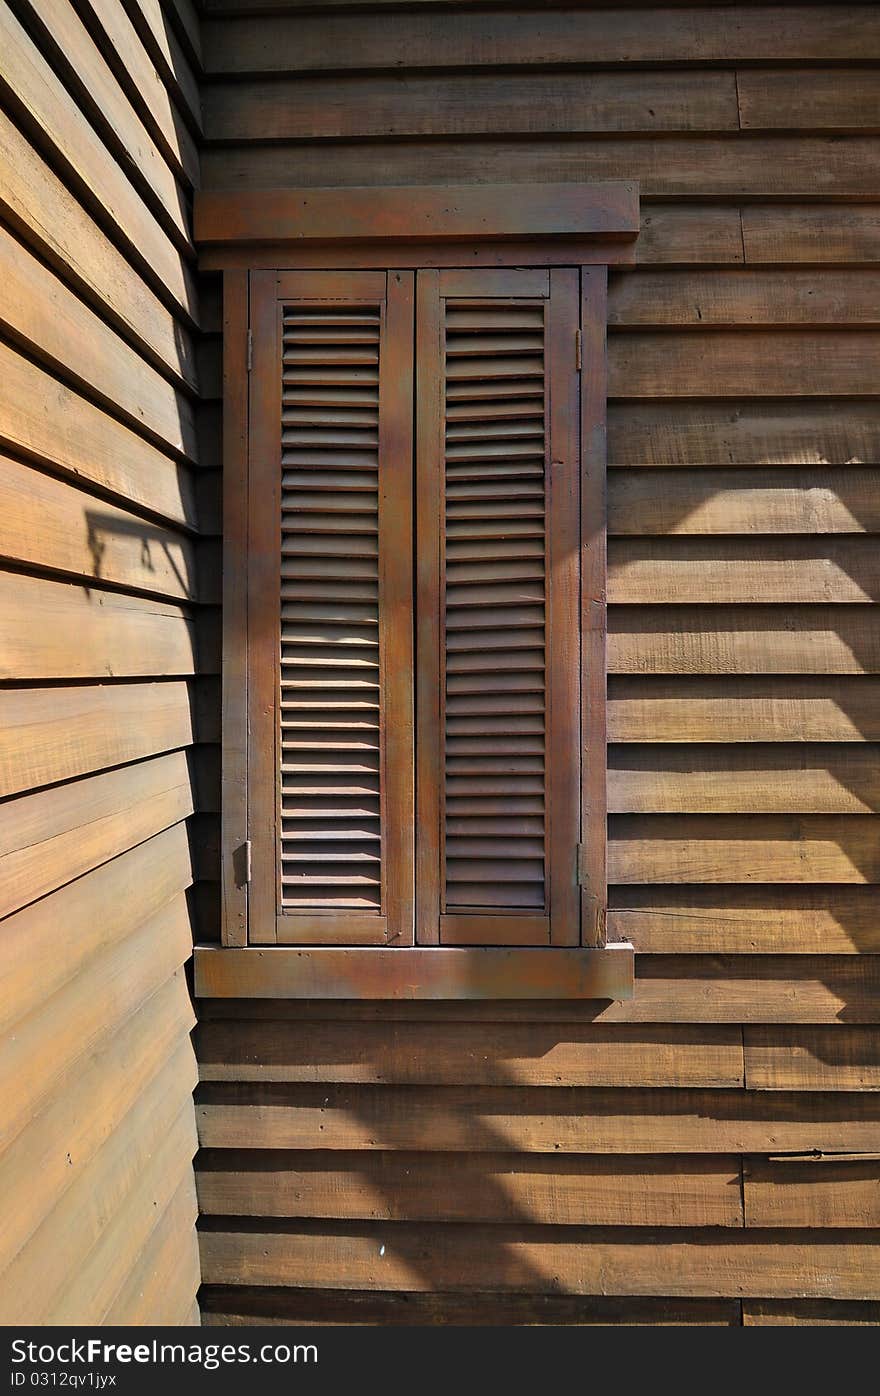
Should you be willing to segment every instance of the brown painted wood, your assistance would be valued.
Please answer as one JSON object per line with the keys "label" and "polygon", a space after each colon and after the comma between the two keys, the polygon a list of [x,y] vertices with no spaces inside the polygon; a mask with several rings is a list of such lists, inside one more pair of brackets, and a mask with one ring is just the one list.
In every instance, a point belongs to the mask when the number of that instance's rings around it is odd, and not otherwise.
{"label": "brown painted wood", "polygon": [[51,477],[0,453],[0,556],[13,562],[97,582],[114,584],[167,597],[194,601],[200,599],[194,547],[189,538]]}
{"label": "brown painted wood", "polygon": [[536,949],[427,947],[395,950],[387,947],[348,949],[327,946],[309,950],[283,946],[268,948],[249,947],[235,955],[209,946],[198,946],[195,953],[196,993],[205,997],[285,997],[327,999],[370,998],[380,1000],[517,998],[556,999],[571,997],[583,999],[626,998],[632,993],[632,947],[618,945],[602,950],[551,948]]}
{"label": "brown painted wood", "polygon": [[241,946],[247,943],[248,892],[244,851],[248,835],[248,658],[247,545],[249,529],[248,434],[248,280],[245,272],[226,272],[223,278],[223,633],[221,720],[222,743],[221,792],[222,807],[221,842],[222,913],[221,936],[224,945]]}
{"label": "brown painted wood", "polygon": [[833,1029],[748,1026],[744,1031],[744,1047],[748,1087],[755,1090],[875,1090],[880,1080],[880,1059],[876,1033],[870,1029],[842,1025]]}
{"label": "brown painted wood", "polygon": [[820,63],[841,60],[869,62],[880,44],[877,17],[871,5],[852,5],[844,16],[836,5],[817,5],[694,7],[683,12],[677,7],[616,6],[610,15],[598,10],[536,12],[523,7],[499,24],[495,15],[469,11],[391,14],[379,29],[368,14],[291,15],[266,18],[257,29],[245,18],[205,24],[203,37],[207,72],[302,72],[356,68],[480,66],[546,64],[564,65],[729,63],[741,60]]}
{"label": "brown painted wood", "polygon": [[[205,91],[204,120],[211,140],[234,142],[268,138],[278,140],[378,137],[387,139],[431,135],[439,130],[449,136],[542,134],[611,131],[722,131],[739,129],[734,73],[641,72],[624,76],[618,73],[532,74],[521,70],[512,75],[445,74],[442,79],[412,75],[404,85],[395,78],[362,76],[348,79],[282,78],[268,85],[264,80],[211,84]],[[856,121],[852,104],[875,93],[868,76],[840,115],[850,115],[850,125],[871,126],[869,113]],[[754,120],[761,121],[761,108],[753,101]],[[834,111],[831,95],[825,98],[830,114]]]}
{"label": "brown painted wood", "polygon": [[745,1163],[743,1173],[745,1224],[749,1227],[798,1228],[876,1228],[880,1217],[880,1160],[864,1161],[829,1158],[815,1164],[807,1161],[751,1160]]}
{"label": "brown painted wood", "polygon": [[181,822],[123,853],[5,919],[1,959],[3,968],[0,1017],[5,1029],[37,1009],[88,967],[100,967],[101,958],[126,936],[153,918],[189,887],[192,881],[191,861],[185,824]]}
{"label": "brown painted wood", "polygon": [[[498,181],[574,183],[614,181],[623,172],[639,184],[642,199],[767,200],[782,196],[801,203],[817,197],[865,202],[875,195],[880,161],[874,136],[760,134],[701,136],[696,159],[694,136],[611,135],[535,138],[445,140],[437,137],[396,142],[309,142],[207,146],[201,159],[204,186],[235,191],[279,188],[287,181],[295,157],[297,187],[363,186],[366,150],[370,151],[370,170],[376,183],[404,186],[481,183],[489,169]],[[817,172],[821,169],[821,185],[817,192]]]}
{"label": "brown painted wood", "polygon": [[779,1247],[777,1234],[765,1231],[731,1231],[699,1236],[672,1228],[635,1237],[623,1232],[576,1227],[563,1237],[552,1228],[484,1227],[397,1223],[381,1237],[386,1252],[381,1254],[377,1224],[312,1222],[226,1225],[219,1221],[200,1233],[203,1278],[209,1283],[308,1284],[330,1287],[417,1290],[526,1289],[631,1294],[634,1289],[693,1296],[723,1296],[733,1283],[740,1294],[853,1298],[875,1297],[878,1286],[873,1276],[878,1246],[875,1232],[837,1232],[817,1238],[808,1231],[795,1231],[787,1248]]}
{"label": "brown painted wood", "polygon": [[451,1167],[447,1155],[267,1152],[247,1153],[221,1150],[202,1152],[197,1180],[201,1212],[213,1216],[365,1218],[376,1220],[639,1226],[666,1225],[742,1227],[739,1159],[714,1156],[617,1159],[579,1157],[517,1158],[508,1154],[460,1156]]}
{"label": "brown painted wood", "polygon": [[[625,1299],[523,1294],[397,1294],[288,1288],[213,1286],[201,1290],[203,1326],[296,1325],[304,1327],[330,1327],[381,1324],[385,1326],[436,1326],[440,1325],[481,1326],[488,1324],[575,1326],[607,1325],[624,1326],[741,1326],[741,1303],[733,1300],[687,1300]],[[826,1300],[825,1308],[872,1310],[872,1305],[830,1304]]]}
{"label": "brown painted wood", "polygon": [[693,746],[668,744],[659,746],[620,745],[610,753],[608,775],[609,809],[612,814],[727,814],[748,811],[751,816],[768,813],[839,814],[876,813],[880,807],[880,775],[877,749],[871,745],[778,744],[774,745],[706,745],[701,750],[698,770],[695,766]]}
{"label": "brown painted wood", "polygon": [[5,80],[6,93],[42,131],[44,140],[65,172],[74,179],[77,192],[89,204],[92,190],[100,190],[104,219],[125,242],[127,257],[153,277],[157,290],[170,298],[191,320],[195,319],[196,294],[187,259],[150,212],[52,69],[11,13],[4,13],[0,22],[4,48],[9,56]]}
{"label": "brown painted wood", "polygon": [[[1,199],[5,219],[57,269],[89,296],[124,334],[151,357],[158,367],[166,367],[192,388],[196,387],[195,349],[190,333],[136,272],[122,254],[13,123],[4,115],[0,116],[0,156],[4,177]],[[113,10],[113,0],[100,0]]]}
{"label": "brown painted wood", "polygon": [[304,1024],[278,1017],[252,1020],[208,1019],[198,1028],[197,1043],[202,1081],[326,1081],[373,1084],[438,1085],[614,1085],[739,1086],[744,1083],[741,1030],[737,1027],[606,1026],[599,1024],[560,1025],[529,1022],[494,1024],[489,1035],[482,1024],[423,1022],[401,1023],[329,1021]]}
{"label": "brown painted wood", "polygon": [[[870,270],[833,270],[823,267],[812,270],[749,269],[698,271],[690,269],[631,273],[615,272],[609,290],[609,325],[619,328],[770,326],[876,325],[880,320],[880,298],[876,278]],[[639,239],[638,259],[641,264],[645,254]]]}
{"label": "brown painted wood", "polygon": [[189,686],[180,680],[167,683],[124,684],[0,690],[0,794],[5,796],[171,750],[190,746],[195,736]]}
{"label": "brown painted wood", "polygon": [[874,676],[840,677],[773,676],[766,678],[715,677],[705,678],[686,676],[672,677],[614,676],[609,685],[609,737],[612,742],[714,742],[737,743],[766,742],[872,742],[880,738],[879,684]]}
{"label": "brown painted wood", "polygon": [[609,925],[615,937],[630,940],[639,952],[675,955],[691,953],[845,955],[874,954],[880,950],[880,893],[875,886],[854,884],[746,885],[748,884],[621,886],[611,890]]}
{"label": "brown painted wood", "polygon": [[742,1320],[744,1326],[877,1326],[880,1322],[880,1306],[877,1302],[828,1300],[745,1300],[742,1305]]}
{"label": "brown painted wood", "polygon": [[8,914],[190,815],[193,809],[193,793],[185,754],[180,752],[87,778],[84,782],[59,785],[40,792],[27,794],[0,806],[0,861],[3,871],[3,892],[0,901],[0,913]]}
{"label": "brown painted wood", "polygon": [[[66,476],[93,483],[113,495],[168,520],[194,527],[196,520],[195,491],[191,469],[171,457],[7,345],[0,345],[0,362],[5,390],[0,406],[0,435],[7,445],[52,466]],[[44,412],[40,405],[48,401],[57,404],[57,415]]]}
{"label": "brown painted wood", "polygon": [[96,592],[73,584],[5,572],[0,574],[0,678],[15,680],[57,678],[161,677],[193,674],[196,662],[194,626],[187,613],[178,606],[111,592],[100,593],[100,601],[95,601]]}
{"label": "brown painted wood", "polygon": [[[68,1088],[55,1095],[2,1156],[0,1170],[4,1186],[18,1202],[3,1231],[3,1246],[0,1257],[5,1265],[51,1212],[67,1188],[71,1186],[150,1082],[162,1072],[167,1090],[174,1081],[186,1090],[195,1077],[194,1059],[188,1034],[194,1020],[183,971],[179,972],[127,1021],[102,1053],[87,1063],[75,1075]],[[58,1140],[64,1139],[66,1147],[59,1149]]]}
{"label": "brown painted wood", "polygon": [[834,263],[869,264],[877,261],[876,216],[874,207],[853,205],[829,206],[818,204],[746,206],[741,211],[743,248],[747,263]]}
{"label": "brown painted wood", "polygon": [[[0,321],[8,332],[48,366],[73,379],[93,397],[125,417],[130,425],[149,433],[161,447],[195,460],[197,449],[191,405],[174,386],[163,379],[132,350],[51,273],[5,230],[0,231]],[[69,350],[71,339],[77,341],[77,355],[71,356]]]}
{"label": "brown painted wood", "polygon": [[811,69],[808,84],[802,74],[791,70],[767,68],[760,71],[743,70],[737,73],[737,90],[740,126],[744,130],[766,130],[778,128],[793,130],[838,130],[843,132],[877,128],[880,124],[880,80],[876,71],[868,67],[848,67],[846,83],[841,83],[839,73],[833,70]]}
{"label": "brown painted wood", "polygon": [[616,181],[581,185],[535,184],[526,196],[518,184],[494,183],[486,188],[471,184],[410,189],[352,188],[262,189],[259,193],[206,191],[195,202],[195,236],[199,243],[263,241],[319,241],[325,244],[351,240],[392,239],[403,241],[480,240],[598,236],[602,238],[635,237],[638,231],[638,190],[632,182]]}
{"label": "brown painted wood", "polygon": [[481,1154],[503,1150],[517,1154],[659,1154],[807,1152],[814,1149],[874,1151],[880,1137],[880,1106],[870,1093],[816,1095],[806,1112],[803,1094],[729,1091],[564,1089],[516,1087],[447,1088],[440,1097],[436,1088],[243,1085],[204,1084],[199,1089],[196,1108],[201,1146],[213,1149],[419,1150]]}
{"label": "brown painted wood", "polygon": [[609,529],[612,534],[633,536],[754,535],[816,534],[815,547],[835,545],[818,541],[823,535],[873,533],[880,528],[880,477],[874,469],[865,467],[808,468],[795,466],[772,469],[680,469],[668,470],[627,468],[613,472],[609,482]]}
{"label": "brown painted wood", "polygon": [[826,467],[842,465],[874,464],[880,445],[876,409],[870,404],[838,402],[741,399],[730,403],[692,402],[630,402],[609,405],[609,464],[613,466],[797,466]]}
{"label": "brown painted wood", "polygon": [[870,606],[772,605],[612,607],[609,612],[609,674],[710,674],[753,675],[786,674],[867,674],[880,672],[880,629]]}

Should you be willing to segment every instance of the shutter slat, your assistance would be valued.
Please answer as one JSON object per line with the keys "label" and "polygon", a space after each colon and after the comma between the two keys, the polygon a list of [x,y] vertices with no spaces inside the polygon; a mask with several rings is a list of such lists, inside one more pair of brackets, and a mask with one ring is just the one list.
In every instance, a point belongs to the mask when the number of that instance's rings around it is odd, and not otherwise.
{"label": "shutter slat", "polygon": [[[446,425],[444,508],[446,701],[456,703],[454,718],[447,709],[443,742],[445,867],[441,892],[446,915],[478,907],[490,911],[541,910],[546,906],[544,760],[547,707],[544,675],[546,572],[544,557],[545,507],[544,304],[509,302],[463,307],[451,301],[446,304],[444,349]],[[485,707],[487,694],[497,710],[505,704],[499,676],[509,669],[534,671],[531,713],[525,729]],[[485,802],[512,792],[531,781],[536,795],[525,815],[516,809],[486,812]],[[455,673],[468,666],[490,671],[481,697],[451,693]],[[528,395],[513,420],[493,402],[499,392]],[[456,417],[464,393],[470,402],[467,424]],[[471,786],[475,799],[461,799],[461,788]]]}
{"label": "shutter slat", "polygon": [[[281,493],[280,730],[281,815],[279,837],[281,906],[298,910],[381,910],[382,860],[379,693],[379,400],[380,318],[378,311],[354,311],[349,307],[306,306],[284,306],[282,326]],[[371,719],[345,720],[338,689],[374,673],[375,714]],[[302,708],[302,671],[308,670],[307,707]]]}

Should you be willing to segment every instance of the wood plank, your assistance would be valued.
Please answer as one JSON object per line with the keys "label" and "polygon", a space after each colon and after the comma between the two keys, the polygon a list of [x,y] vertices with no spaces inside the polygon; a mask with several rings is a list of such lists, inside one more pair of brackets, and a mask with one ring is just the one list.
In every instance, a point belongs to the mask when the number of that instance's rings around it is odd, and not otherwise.
{"label": "wood plank", "polygon": [[181,113],[124,8],[117,0],[83,0],[83,13],[106,58],[144,121],[150,128],[172,166],[193,187],[199,184],[199,157],[195,140],[181,117]]}
{"label": "wood plank", "polygon": [[195,738],[195,721],[187,682],[138,683],[0,690],[0,797],[101,770],[107,767],[190,746]]}
{"label": "wood plank", "polygon": [[747,470],[630,468],[611,472],[609,480],[609,532],[629,536],[708,535],[851,534],[880,532],[880,472],[864,467],[803,468],[790,465],[780,469]]}
{"label": "wood plank", "polygon": [[219,1220],[199,1234],[204,1283],[298,1284],[404,1291],[489,1289],[630,1295],[634,1293],[725,1297],[733,1287],[739,1295],[853,1298],[880,1297],[880,1282],[876,1279],[880,1240],[876,1232],[791,1233],[783,1247],[778,1232],[727,1230],[719,1234],[667,1229],[633,1235],[626,1230],[572,1227],[561,1234],[557,1228],[396,1223],[392,1226],[361,1222],[223,1223]]}
{"label": "wood plank", "polygon": [[[255,193],[209,188],[195,199],[195,233],[200,244],[248,241],[347,242],[391,237],[416,243],[444,238],[459,240],[508,238],[597,236],[634,237],[639,231],[638,190],[632,181],[613,180],[602,184],[562,185],[539,182],[524,192],[522,184],[493,182],[489,189],[473,183],[453,187],[421,185],[418,189],[380,188],[289,188],[289,178],[281,188]],[[454,293],[453,288],[444,286],[445,293]]]}
{"label": "wood plank", "polygon": [[610,607],[609,612],[609,672],[625,674],[859,674],[880,672],[880,631],[872,609],[849,606],[764,606]]}
{"label": "wood plank", "polygon": [[741,69],[736,74],[740,124],[743,130],[835,130],[843,132],[880,128],[880,73],[868,67],[848,67],[845,82],[841,82],[839,72],[834,70],[810,69],[808,81],[800,71],[768,67],[759,70]]}
{"label": "wood plank", "polygon": [[74,1275],[48,1308],[46,1324],[53,1326],[80,1325],[93,1315],[92,1322],[101,1323],[114,1304],[116,1297],[137,1277],[143,1283],[141,1266],[144,1251],[153,1252],[155,1234],[161,1227],[163,1235],[172,1217],[186,1224],[189,1213],[173,1207],[179,1191],[195,1192],[188,1155],[191,1137],[187,1122],[183,1125],[181,1137],[167,1140],[159,1148],[142,1178],[109,1221],[79,1274]]}
{"label": "wood plank", "polygon": [[196,665],[194,624],[180,607],[140,598],[11,573],[0,573],[0,678],[22,681],[58,678],[147,676],[151,678],[192,674]]}
{"label": "wood plank", "polygon": [[739,208],[727,206],[689,204],[682,205],[651,203],[641,207],[641,229],[635,248],[636,261],[639,266],[649,266],[657,264],[742,263],[744,259]]}
{"label": "wood plank", "polygon": [[670,742],[870,742],[880,740],[880,686],[874,677],[815,677],[793,676],[762,678],[628,677],[612,676],[609,686],[609,741],[614,742],[644,742],[662,744]]}
{"label": "wood plank", "polygon": [[708,886],[622,886],[609,890],[609,930],[615,937],[631,941],[638,952],[664,954],[766,954],[851,955],[880,953],[880,890],[869,885],[837,884],[824,887],[804,885]]}
{"label": "wood plank", "polygon": [[121,1024],[171,978],[174,972],[189,958],[192,941],[185,896],[181,894],[149,920],[88,961],[78,975],[26,1017],[18,1018],[13,1035],[0,1052],[0,1084],[4,1093],[5,1109],[0,1135],[0,1148],[7,1148],[51,1095],[66,1085],[79,1068],[84,1056],[95,1052],[118,1030]]}
{"label": "wood plank", "polygon": [[294,78],[229,83],[213,82],[204,88],[203,104],[206,138],[212,141],[281,140],[339,138],[562,134],[583,132],[732,131],[739,129],[735,73],[671,72],[534,74],[520,68],[515,74],[444,74],[441,79],[408,74],[405,84],[398,77]]}
{"label": "wood plank", "polygon": [[77,1274],[111,1219],[133,1188],[141,1187],[152,1156],[171,1130],[177,1142],[169,1157],[185,1152],[195,1134],[192,1107],[186,1097],[187,1070],[181,1074],[173,1054],[163,1070],[150,1082],[104,1143],[0,1277],[4,1311],[11,1321],[27,1323],[43,1317],[70,1275]]}
{"label": "wood plank", "polygon": [[744,1031],[744,1047],[748,1087],[753,1090],[876,1090],[880,1085],[880,1047],[876,1030],[840,1024],[833,1028],[795,1028],[779,1026],[747,1026]]}
{"label": "wood plank", "polygon": [[166,84],[180,103],[192,128],[198,135],[201,131],[201,108],[199,83],[190,61],[186,56],[160,0],[122,0],[125,10],[141,37]]}
{"label": "wood plank", "polygon": [[686,402],[609,404],[609,466],[821,466],[874,464],[880,456],[880,429],[875,408],[871,404],[774,401],[766,403],[742,400],[730,403]]}
{"label": "wood plank", "polygon": [[[834,1024],[844,1018],[854,1023],[875,1021],[877,1010],[872,998],[876,973],[872,955],[802,954],[771,953],[718,955],[680,954],[639,956],[636,992],[632,1000],[603,1003],[569,999],[529,1001],[526,1021],[546,1023],[699,1023],[790,1022]],[[522,1000],[470,1001],[372,1001],[363,999],[334,1003],[333,1016],[348,1021],[495,1023],[522,1022],[526,1010]],[[280,1000],[276,1001],[201,999],[201,1019],[287,1017],[308,1023],[327,1020],[327,1005],[316,1001]]]}
{"label": "wood plank", "polygon": [[[850,269],[843,271],[822,267],[811,271],[758,269],[695,271],[688,269],[653,272],[613,271],[609,285],[608,325],[622,328],[774,326],[877,325],[880,321],[880,288],[876,277],[870,270]],[[640,247],[639,262],[645,258]]]}
{"label": "wood plank", "polygon": [[66,1090],[56,1094],[0,1158],[0,1177],[6,1197],[15,1197],[15,1206],[8,1209],[0,1241],[0,1268],[11,1260],[78,1177],[152,1080],[164,1069],[166,1085],[175,1079],[185,1091],[194,1077],[194,1062],[188,1033],[194,1022],[184,973],[181,969],[143,1006],[125,1022],[117,1035],[82,1065]]}
{"label": "wood plank", "polygon": [[50,999],[94,961],[108,955],[119,941],[152,919],[188,887],[193,878],[185,823],[179,823],[6,919],[0,942],[0,1023],[6,1029]]}
{"label": "wood plank", "polygon": [[747,206],[741,210],[743,247],[746,262],[750,264],[831,263],[872,264],[880,258],[880,248],[878,244],[876,208],[869,204],[862,206],[831,206],[814,204]]}
{"label": "wood plank", "polygon": [[815,1095],[728,1091],[501,1088],[432,1088],[223,1085],[200,1085],[195,1107],[203,1149],[396,1150],[466,1153],[629,1154],[762,1153],[818,1149],[877,1150],[880,1137],[880,1101],[870,1093]]}
{"label": "wood plank", "polygon": [[186,196],[180,183],[125,93],[73,5],[59,6],[52,0],[21,0],[20,13],[39,47],[76,102],[173,240],[185,251],[192,250]]}
{"label": "wood plank", "polygon": [[7,915],[192,814],[193,796],[185,753],[181,752],[17,798],[0,805],[0,869],[3,875],[0,915]]}
{"label": "wood plank", "polygon": [[174,1196],[156,1225],[135,1266],[103,1318],[103,1323],[112,1326],[170,1325],[173,1317],[192,1302],[200,1285],[199,1256],[195,1231],[197,1208],[194,1182],[191,1171],[187,1168]]}
{"label": "wood plank", "polygon": [[201,1213],[210,1216],[316,1217],[357,1218],[392,1221],[499,1222],[641,1226],[743,1226],[739,1158],[728,1156],[671,1157],[622,1159],[495,1154],[457,1157],[452,1165],[446,1154],[340,1153],[330,1154],[220,1150],[201,1153],[196,1178]]}
{"label": "wood plank", "polygon": [[229,1022],[202,1022],[196,1038],[202,1081],[313,1082],[426,1085],[612,1085],[739,1086],[743,1084],[742,1046],[739,1028],[687,1028],[585,1025],[495,1024],[489,1033],[480,1024],[398,1024],[329,1022],[302,1024],[280,1020]]}
{"label": "wood plank", "polygon": [[0,344],[0,441],[48,463],[66,475],[94,483],[114,495],[178,524],[195,525],[196,509],[193,472],[5,344]]}
{"label": "wood plank", "polygon": [[818,332],[752,330],[746,335],[717,329],[703,333],[671,332],[634,332],[612,337],[609,343],[609,396],[616,398],[663,397],[756,397],[842,395],[853,397],[876,395],[880,367],[880,335],[875,330],[848,330]]}
{"label": "wood plank", "polygon": [[609,881],[624,884],[646,882],[685,883],[745,881],[775,883],[875,883],[880,881],[880,850],[873,815],[805,815],[795,818],[778,815],[724,816],[618,816],[613,819],[609,847]]}
{"label": "wood plank", "polygon": [[880,1326],[880,1303],[863,1301],[807,1300],[746,1300],[742,1306],[742,1320],[744,1326]]}
{"label": "wood plank", "polygon": [[730,63],[745,60],[786,63],[846,60],[867,63],[880,51],[880,22],[873,5],[851,5],[844,16],[836,6],[825,4],[718,8],[713,6],[633,8],[536,12],[522,8],[506,15],[502,25],[491,15],[458,11],[451,23],[449,13],[390,13],[378,27],[371,14],[350,14],[267,16],[256,26],[246,18],[206,19],[201,33],[207,73],[281,72],[410,67],[557,65]]}
{"label": "wood plank", "polygon": [[195,548],[188,537],[114,506],[97,497],[0,453],[0,558],[45,570],[61,572],[101,584],[111,583],[177,599],[198,600],[198,583]]}
{"label": "wood plank", "polygon": [[211,1286],[201,1290],[202,1322],[204,1327],[273,1326],[324,1327],[370,1325],[395,1326],[489,1326],[503,1324],[513,1326],[608,1326],[740,1326],[740,1300],[673,1300],[645,1298],[618,1298],[523,1294],[416,1295],[294,1288]]}
{"label": "wood plank", "polygon": [[743,1162],[743,1191],[746,1226],[754,1228],[867,1228],[880,1226],[880,1161],[833,1160],[828,1158],[818,1162],[787,1160],[780,1161],[753,1159]]}
{"label": "wood plank", "polygon": [[[195,350],[191,335],[151,289],[13,123],[0,112],[0,158],[4,174],[0,200],[5,218],[21,237],[35,246],[40,254],[146,355],[191,387],[196,387]],[[99,0],[114,10],[109,0]]]}
{"label": "wood plank", "polygon": [[487,179],[564,182],[614,180],[622,173],[640,183],[642,198],[751,199],[793,198],[802,201],[820,198],[872,200],[880,175],[880,152],[872,135],[768,135],[741,133],[699,137],[699,158],[695,158],[695,137],[606,135],[532,138],[413,139],[397,142],[309,142],[205,146],[202,158],[203,187],[214,189],[277,189],[294,180],[298,186],[363,186],[366,170],[375,184],[407,185],[481,183]]}
{"label": "wood plank", "polygon": [[[192,402],[143,359],[5,229],[0,229],[0,321],[7,331],[47,365],[123,416],[137,429],[147,432],[164,448],[195,460],[198,455]],[[76,344],[76,355],[71,355],[71,344]]]}
{"label": "wood plank", "polygon": [[788,537],[780,538],[709,538],[695,537],[614,539],[609,543],[608,594],[609,604],[768,604],[785,597],[787,603],[871,603],[880,597],[880,579],[873,537]]}
{"label": "wood plank", "polygon": [[855,814],[880,811],[880,750],[870,745],[798,744],[779,743],[774,745],[702,745],[697,754],[692,745],[616,745],[609,754],[608,807],[612,814],[821,814]]}
{"label": "wood plank", "polygon": [[195,323],[197,302],[194,283],[185,257],[161,227],[53,71],[5,4],[0,11],[0,36],[8,61],[4,68],[3,90],[15,113],[20,110],[42,133],[42,143],[51,153],[51,160],[115,240],[123,242],[127,256],[151,275],[155,288]]}

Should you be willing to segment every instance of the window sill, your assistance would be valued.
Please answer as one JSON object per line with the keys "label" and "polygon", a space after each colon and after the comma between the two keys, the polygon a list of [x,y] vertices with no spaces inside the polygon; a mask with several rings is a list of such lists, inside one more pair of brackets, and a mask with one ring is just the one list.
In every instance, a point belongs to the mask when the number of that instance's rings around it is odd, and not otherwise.
{"label": "window sill", "polygon": [[625,1000],[633,997],[634,957],[631,944],[613,944],[603,948],[446,948],[246,947],[197,946],[194,953],[196,997],[229,998],[343,1000],[359,999],[404,1001],[419,1000]]}

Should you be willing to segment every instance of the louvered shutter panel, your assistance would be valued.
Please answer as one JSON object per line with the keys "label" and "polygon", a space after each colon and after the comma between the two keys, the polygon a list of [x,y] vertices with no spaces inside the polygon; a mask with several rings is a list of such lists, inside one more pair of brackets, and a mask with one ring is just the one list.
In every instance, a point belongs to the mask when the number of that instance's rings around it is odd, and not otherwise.
{"label": "louvered shutter panel", "polygon": [[580,937],[577,862],[580,811],[579,652],[580,531],[577,338],[579,316],[577,271],[420,272],[418,315],[418,768],[418,932],[423,942],[447,944],[577,944]]}
{"label": "louvered shutter panel", "polygon": [[254,276],[250,454],[249,644],[251,652],[250,823],[253,851],[249,939],[287,943],[400,944],[412,939],[413,827],[411,522],[412,516],[412,274],[314,272]]}

